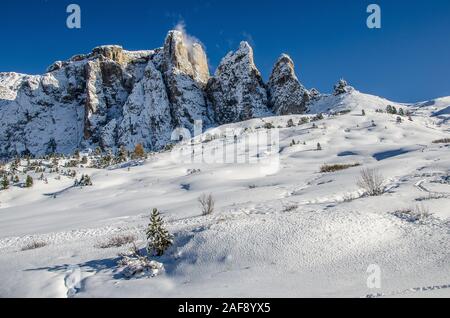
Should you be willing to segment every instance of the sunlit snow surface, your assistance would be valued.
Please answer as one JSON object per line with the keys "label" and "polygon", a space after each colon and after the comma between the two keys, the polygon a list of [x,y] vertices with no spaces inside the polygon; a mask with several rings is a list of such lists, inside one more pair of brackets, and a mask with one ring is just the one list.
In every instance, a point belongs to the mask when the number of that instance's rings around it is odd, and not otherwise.
{"label": "sunlit snow surface", "polygon": [[[240,139],[257,132],[268,122],[281,127],[279,161],[269,170],[266,162],[243,164],[178,163],[169,152],[154,155],[144,163],[107,170],[77,169],[92,176],[94,186],[85,188],[70,188],[74,181],[64,177],[56,181],[56,175],[48,175],[49,185],[36,179],[33,189],[12,188],[0,193],[0,296],[40,297],[277,297],[362,297],[373,296],[396,297],[450,297],[450,149],[448,144],[432,144],[434,140],[450,137],[448,119],[449,98],[409,106],[414,113],[412,122],[405,117],[401,124],[396,123],[396,116],[374,112],[389,105],[407,107],[355,91],[348,95],[327,98],[315,106],[314,112],[352,109],[351,113],[341,116],[328,117],[316,123],[318,128],[312,129],[312,123],[286,128],[288,120],[298,123],[303,115],[258,119],[216,128],[209,134],[235,129]],[[165,272],[155,277],[128,280],[120,275],[116,263],[119,253],[128,251],[129,247],[100,249],[99,244],[118,234],[135,234],[139,239],[139,247],[145,248],[145,230],[152,208],[160,208],[169,230],[175,235],[175,244],[164,257],[154,259],[164,265]],[[357,183],[361,167],[325,174],[320,173],[320,166],[329,163],[360,163],[362,167],[377,168],[386,178],[387,193],[379,197],[364,197]],[[413,208],[419,204],[433,214],[424,221],[413,223],[392,214],[397,210]],[[197,199],[202,193],[212,193],[216,199],[216,210],[212,216],[202,216]],[[381,270],[381,289],[368,289],[369,265],[377,265]],[[30,241],[46,241],[48,245],[40,249],[20,251]],[[72,280],[72,275],[79,275],[79,286],[73,289],[66,282]],[[206,152],[217,145],[212,142],[204,144]],[[319,142],[324,150],[316,151]],[[299,144],[290,146],[293,139]],[[363,108],[367,116],[360,115]]]}

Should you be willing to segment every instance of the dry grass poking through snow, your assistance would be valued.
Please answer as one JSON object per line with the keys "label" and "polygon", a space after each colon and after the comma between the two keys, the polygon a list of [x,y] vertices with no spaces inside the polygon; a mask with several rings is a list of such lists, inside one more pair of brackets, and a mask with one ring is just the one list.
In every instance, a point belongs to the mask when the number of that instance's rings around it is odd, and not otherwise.
{"label": "dry grass poking through snow", "polygon": [[136,241],[136,237],[133,235],[126,234],[128,235],[123,235],[115,236],[110,238],[105,242],[101,243],[98,247],[104,249],[116,247],[121,247],[125,245],[134,243]]}
{"label": "dry grass poking through snow", "polygon": [[445,139],[440,139],[433,141],[434,144],[443,143],[450,143],[450,138],[443,138]]}
{"label": "dry grass poking through snow", "polygon": [[215,201],[212,195],[213,194],[205,195],[207,194],[203,194],[198,200],[201,206],[203,216],[211,215],[214,211],[215,205]]}
{"label": "dry grass poking through snow", "polygon": [[384,185],[384,178],[378,170],[372,169],[362,169],[360,178],[358,181],[357,185],[363,189],[364,189],[368,196],[378,196],[383,194],[385,190]]}
{"label": "dry grass poking through snow", "polygon": [[24,251],[32,250],[42,248],[48,245],[47,242],[41,241],[33,241],[27,244],[28,245],[23,246],[21,250]]}
{"label": "dry grass poking through snow", "polygon": [[415,208],[411,209],[406,209],[397,211],[392,214],[394,215],[409,222],[416,222],[423,221],[430,217],[432,215],[426,207],[417,205]]}
{"label": "dry grass poking through snow", "polygon": [[327,173],[334,172],[360,166],[359,162],[354,164],[336,164],[328,165],[326,164],[321,167],[320,170],[321,173]]}

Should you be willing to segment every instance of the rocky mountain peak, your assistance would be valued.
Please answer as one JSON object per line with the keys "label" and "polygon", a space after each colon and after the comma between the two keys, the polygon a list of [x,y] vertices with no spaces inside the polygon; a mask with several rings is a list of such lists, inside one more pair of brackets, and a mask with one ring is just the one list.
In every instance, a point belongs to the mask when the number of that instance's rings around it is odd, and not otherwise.
{"label": "rocky mountain peak", "polygon": [[174,30],[169,32],[166,38],[164,48],[165,65],[163,66],[166,72],[173,68],[192,77],[195,80],[202,84],[206,84],[210,76],[206,54],[201,44],[194,42],[187,38],[185,34],[182,31]]}
{"label": "rocky mountain peak", "polygon": [[206,52],[200,41],[180,30],[173,30],[168,33],[162,48],[132,52],[116,45],[97,46],[90,53],[76,55],[66,61],[57,61],[49,67],[46,74],[34,76],[12,73],[0,73],[0,157],[28,154],[39,155],[55,152],[72,154],[76,149],[101,147],[106,150],[124,146],[131,151],[138,142],[148,150],[159,150],[169,143],[173,129],[181,127],[193,131],[195,121],[202,120],[204,128],[278,114],[295,114],[305,112],[311,100],[317,98],[303,87],[297,78],[293,61],[288,55],[283,54],[275,64],[269,83],[265,84],[255,63],[253,50],[248,42],[242,41],[236,51],[227,54],[222,60],[213,77],[210,76]]}
{"label": "rocky mountain peak", "polygon": [[104,46],[100,46],[93,49],[92,54],[97,57],[97,56],[101,56],[107,59],[109,59],[115,62],[120,64],[124,64],[125,60],[125,57],[123,47],[115,45],[108,45]]}
{"label": "rocky mountain peak", "polygon": [[268,85],[269,101],[270,107],[275,113],[280,115],[299,114],[306,112],[307,108],[307,104],[309,101],[309,95],[307,91],[299,81],[295,73],[295,68],[294,63],[288,55],[282,54],[276,63],[272,71]]}
{"label": "rocky mountain peak", "polygon": [[223,124],[251,119],[252,118],[269,114],[266,88],[260,73],[256,67],[253,56],[253,51],[250,45],[246,42],[241,42],[237,51],[229,53],[221,62],[216,72],[214,77],[210,79],[207,88],[208,97],[216,122]]}

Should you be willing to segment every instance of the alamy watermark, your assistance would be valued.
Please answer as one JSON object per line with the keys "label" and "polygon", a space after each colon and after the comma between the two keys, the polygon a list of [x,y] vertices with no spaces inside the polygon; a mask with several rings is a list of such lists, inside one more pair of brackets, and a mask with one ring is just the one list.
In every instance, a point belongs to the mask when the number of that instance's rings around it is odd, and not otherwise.
{"label": "alamy watermark", "polygon": [[370,13],[366,21],[366,24],[369,29],[380,29],[381,27],[381,7],[377,4],[370,4],[367,8],[367,13]]}
{"label": "alamy watermark", "polygon": [[81,7],[77,4],[71,4],[67,6],[66,11],[69,15],[67,18],[66,23],[67,28],[72,29],[80,29],[81,27]]}
{"label": "alamy watermark", "polygon": [[215,129],[210,132],[202,133],[202,121],[196,121],[194,127],[194,136],[192,137],[190,131],[184,128],[179,128],[173,131],[171,140],[176,143],[171,152],[171,157],[174,162],[189,164],[249,164],[260,165],[266,174],[278,172],[280,161],[280,140],[279,129],[275,128],[269,129],[248,129],[245,131],[241,128],[227,128],[223,130]]}

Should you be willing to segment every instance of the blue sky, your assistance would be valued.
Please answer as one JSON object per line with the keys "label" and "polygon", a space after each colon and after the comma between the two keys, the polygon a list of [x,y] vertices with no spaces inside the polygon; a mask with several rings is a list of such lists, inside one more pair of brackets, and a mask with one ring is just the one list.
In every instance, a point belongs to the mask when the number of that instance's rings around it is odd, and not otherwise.
{"label": "blue sky", "polygon": [[[359,90],[383,96],[397,101],[412,102],[450,95],[450,0],[374,0],[370,1],[356,0],[284,0],[172,0],[168,1],[140,0],[21,0],[2,0],[0,14],[1,45],[0,56],[0,71],[13,71],[36,74],[41,73],[54,61],[66,59],[76,54],[89,52],[93,47],[104,44],[119,44],[130,50],[155,48],[161,46],[168,30],[183,20],[189,34],[199,38],[206,47],[211,66],[215,68],[226,53],[236,48],[241,40],[248,40],[254,48],[256,63],[266,80],[274,63],[281,53],[288,53],[296,64],[298,77],[308,88],[315,87],[324,92],[330,92],[334,83],[342,77]],[[82,12],[82,27],[79,31],[66,28],[66,6],[71,3],[80,4]],[[376,30],[366,28],[366,8],[369,3],[378,3],[382,10],[382,29]]]}

